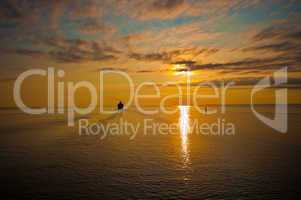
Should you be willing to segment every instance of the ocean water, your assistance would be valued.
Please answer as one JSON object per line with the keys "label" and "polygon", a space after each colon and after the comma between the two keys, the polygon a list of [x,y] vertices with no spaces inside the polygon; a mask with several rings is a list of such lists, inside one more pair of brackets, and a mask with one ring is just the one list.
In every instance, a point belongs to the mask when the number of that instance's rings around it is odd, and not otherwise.
{"label": "ocean water", "polygon": [[[297,183],[300,172],[300,154],[301,106],[289,106],[288,121],[288,132],[284,134],[276,131],[264,124],[256,118],[248,106],[227,106],[225,114],[219,113],[211,115],[200,114],[194,108],[180,107],[176,113],[171,115],[159,113],[151,116],[143,115],[133,108],[121,113],[113,115],[102,115],[95,112],[85,116],[78,116],[75,127],[68,127],[66,116],[50,115],[29,116],[16,109],[1,109],[0,114],[0,171],[2,195],[10,199],[18,197],[24,199],[177,199],[290,199],[296,195],[299,187]],[[226,128],[231,122],[236,130],[229,135],[204,132],[200,133],[200,129],[193,129],[193,121],[202,124],[214,124],[213,132],[222,128],[218,126],[219,122],[223,122]],[[121,129],[112,126],[126,122],[133,125],[144,124],[146,119],[153,127],[146,130],[140,127],[135,135],[121,133]],[[84,119],[95,126],[90,130],[101,130],[91,133],[79,133],[79,119]],[[177,124],[171,133],[161,133],[154,124]],[[273,106],[259,106],[258,111],[267,116],[273,116]],[[96,125],[104,127],[110,127],[111,132],[104,137],[104,131]]]}

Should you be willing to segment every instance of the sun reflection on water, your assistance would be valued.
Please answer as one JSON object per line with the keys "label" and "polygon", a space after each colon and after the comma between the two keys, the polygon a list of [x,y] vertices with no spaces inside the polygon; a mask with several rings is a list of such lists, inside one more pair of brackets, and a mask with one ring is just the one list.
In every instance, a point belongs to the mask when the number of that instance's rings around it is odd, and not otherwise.
{"label": "sun reflection on water", "polygon": [[182,154],[184,162],[184,166],[188,164],[189,160],[189,148],[188,150],[189,145],[188,136],[190,129],[190,120],[189,111],[190,107],[188,106],[179,106],[180,113],[179,116],[179,123],[181,138],[181,146]]}

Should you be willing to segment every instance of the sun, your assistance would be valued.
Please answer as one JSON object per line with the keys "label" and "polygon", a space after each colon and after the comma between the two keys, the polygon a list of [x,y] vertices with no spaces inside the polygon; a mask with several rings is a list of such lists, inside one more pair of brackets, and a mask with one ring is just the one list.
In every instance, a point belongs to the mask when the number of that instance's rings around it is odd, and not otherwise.
{"label": "sun", "polygon": [[173,72],[174,70],[174,75],[193,75],[193,72],[191,71],[189,71],[189,69],[186,64],[174,64],[172,67]]}

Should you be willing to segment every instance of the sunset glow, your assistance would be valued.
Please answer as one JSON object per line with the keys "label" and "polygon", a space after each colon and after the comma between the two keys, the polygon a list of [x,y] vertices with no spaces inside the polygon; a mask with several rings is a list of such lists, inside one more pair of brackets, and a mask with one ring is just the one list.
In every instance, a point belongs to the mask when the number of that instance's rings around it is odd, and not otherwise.
{"label": "sunset glow", "polygon": [[47,200],[64,199],[142,200],[165,199],[239,199],[243,200],[264,199],[294,199],[301,192],[298,183],[300,175],[299,160],[301,149],[300,123],[301,119],[301,0],[0,0],[0,172],[3,199],[43,199]]}

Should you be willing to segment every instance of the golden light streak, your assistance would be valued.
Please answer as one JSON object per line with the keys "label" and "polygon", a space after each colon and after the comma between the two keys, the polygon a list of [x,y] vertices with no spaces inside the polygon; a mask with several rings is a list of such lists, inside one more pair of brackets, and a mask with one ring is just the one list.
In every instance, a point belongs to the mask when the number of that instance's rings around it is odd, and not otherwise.
{"label": "golden light streak", "polygon": [[188,106],[179,106],[180,113],[179,118],[179,123],[181,138],[181,148],[184,161],[184,165],[188,165],[187,164],[189,161],[189,150],[188,148],[189,144],[188,140],[188,136],[190,129],[190,120],[189,111],[190,107]]}

